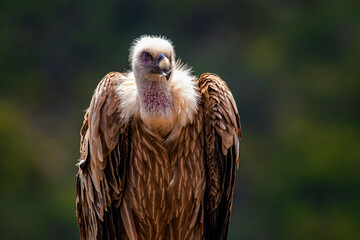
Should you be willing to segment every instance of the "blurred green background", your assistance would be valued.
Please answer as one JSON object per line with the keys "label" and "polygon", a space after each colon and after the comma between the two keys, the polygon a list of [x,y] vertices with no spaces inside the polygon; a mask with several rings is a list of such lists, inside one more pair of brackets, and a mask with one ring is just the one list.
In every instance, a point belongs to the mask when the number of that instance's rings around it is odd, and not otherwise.
{"label": "blurred green background", "polygon": [[211,0],[204,2],[190,0],[174,2],[162,0],[121,2],[108,0],[96,1],[25,0],[13,1],[0,2],[0,69],[1,73],[0,108],[0,239],[79,239],[75,213],[75,178],[81,128],[84,111],[88,106],[93,92],[100,79],[109,71],[123,71],[129,67],[127,60],[130,42],[144,33],[167,36],[175,43],[177,54],[194,69],[197,76],[204,72],[215,72],[228,83],[236,100],[242,121],[243,137],[241,144],[241,162],[237,177],[229,239],[285,239],[360,239],[360,14],[359,0],[341,1],[311,1],[285,0],[263,1],[256,0],[228,1]]}

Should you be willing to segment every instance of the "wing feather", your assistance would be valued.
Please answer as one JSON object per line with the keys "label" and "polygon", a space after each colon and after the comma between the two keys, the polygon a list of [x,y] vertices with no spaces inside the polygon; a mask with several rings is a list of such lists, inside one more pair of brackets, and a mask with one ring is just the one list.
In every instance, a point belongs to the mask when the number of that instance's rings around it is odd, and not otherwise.
{"label": "wing feather", "polygon": [[117,237],[120,221],[116,214],[112,214],[113,211],[119,211],[119,207],[122,200],[127,162],[129,150],[129,126],[122,121],[121,114],[118,109],[119,103],[119,99],[116,90],[122,82],[122,74],[113,72],[106,75],[100,82],[95,91],[89,108],[86,112],[83,125],[80,132],[81,136],[79,170],[77,176],[77,189],[76,198],[78,223],[80,230],[81,239],[105,239]]}
{"label": "wing feather", "polygon": [[225,82],[221,80],[218,76],[214,74],[206,73],[201,76],[198,82],[203,101],[201,104],[204,110],[204,119],[205,147],[205,159],[207,179],[207,183],[205,197],[205,212],[204,216],[205,226],[205,239],[226,239],[227,235],[232,202],[236,168],[239,160],[239,141],[241,137],[241,131],[240,120],[235,102],[232,95]]}

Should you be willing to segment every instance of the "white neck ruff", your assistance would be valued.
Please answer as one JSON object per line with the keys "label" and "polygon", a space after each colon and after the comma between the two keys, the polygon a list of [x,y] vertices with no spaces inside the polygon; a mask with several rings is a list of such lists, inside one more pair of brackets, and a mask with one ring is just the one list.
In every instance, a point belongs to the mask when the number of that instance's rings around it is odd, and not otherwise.
{"label": "white neck ruff", "polygon": [[139,92],[137,88],[133,72],[131,72],[122,76],[122,81],[117,90],[119,95],[120,101],[118,109],[122,119],[126,122],[134,118],[140,118],[150,129],[159,129],[160,133],[168,132],[175,127],[182,127],[192,121],[197,110],[199,97],[197,84],[189,69],[177,62],[168,85],[163,83],[153,82],[143,83]]}

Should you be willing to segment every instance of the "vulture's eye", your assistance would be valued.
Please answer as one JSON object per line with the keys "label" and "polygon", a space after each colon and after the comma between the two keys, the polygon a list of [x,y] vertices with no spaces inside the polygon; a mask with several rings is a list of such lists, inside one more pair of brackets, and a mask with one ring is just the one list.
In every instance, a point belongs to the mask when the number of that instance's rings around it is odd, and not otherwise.
{"label": "vulture's eye", "polygon": [[143,55],[144,58],[148,60],[151,60],[152,58],[151,54],[147,52],[144,52]]}

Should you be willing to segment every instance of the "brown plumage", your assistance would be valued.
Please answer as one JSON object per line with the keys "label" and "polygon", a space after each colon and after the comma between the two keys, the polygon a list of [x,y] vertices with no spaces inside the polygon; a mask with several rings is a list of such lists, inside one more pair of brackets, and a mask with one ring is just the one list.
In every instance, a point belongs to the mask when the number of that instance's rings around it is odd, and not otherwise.
{"label": "brown plumage", "polygon": [[[136,41],[131,50],[131,60],[134,73],[121,74],[116,72],[109,73],[102,80],[96,89],[89,108],[86,113],[81,133],[81,154],[77,179],[77,195],[76,199],[78,223],[80,230],[81,239],[226,239],[231,210],[236,168],[239,157],[240,121],[234,99],[226,84],[215,74],[204,73],[197,82],[186,68],[175,62],[175,58],[171,43],[165,39],[145,36]],[[154,73],[155,67],[165,72]],[[143,72],[151,65],[151,73]]]}

